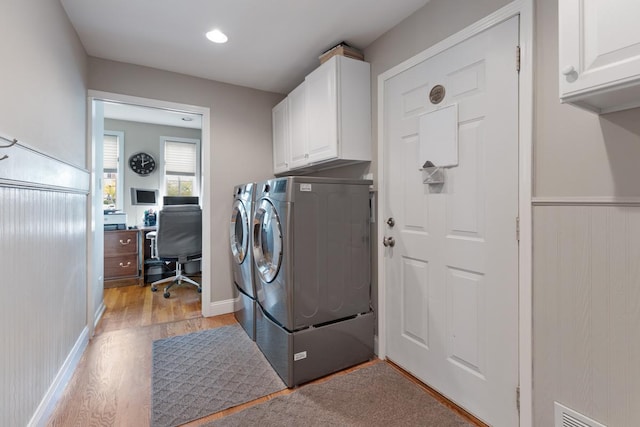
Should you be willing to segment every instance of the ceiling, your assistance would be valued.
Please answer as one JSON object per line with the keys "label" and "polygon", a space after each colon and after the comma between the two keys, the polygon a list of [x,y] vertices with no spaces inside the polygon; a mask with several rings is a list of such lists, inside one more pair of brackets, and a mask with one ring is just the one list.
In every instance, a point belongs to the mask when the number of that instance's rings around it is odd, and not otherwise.
{"label": "ceiling", "polygon": [[[194,76],[279,93],[288,93],[311,71],[319,65],[318,55],[344,40],[352,46],[363,49],[383,34],[430,0],[134,0],[60,0],[85,49],[90,56],[151,67]],[[205,38],[205,32],[217,27],[229,36],[227,44],[213,44]]]}
{"label": "ceiling", "polygon": [[154,108],[135,105],[112,102],[104,102],[104,117],[110,119],[125,120],[135,122],[147,123],[197,129],[202,129],[202,116],[198,114],[194,114],[163,109]]}

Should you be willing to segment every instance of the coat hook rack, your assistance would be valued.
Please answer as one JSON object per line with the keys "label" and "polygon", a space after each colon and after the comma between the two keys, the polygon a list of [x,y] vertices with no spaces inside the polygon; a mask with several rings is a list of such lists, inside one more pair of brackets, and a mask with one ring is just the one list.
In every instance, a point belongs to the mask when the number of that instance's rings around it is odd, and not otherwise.
{"label": "coat hook rack", "polygon": [[10,143],[8,144],[10,145],[4,145],[0,146],[0,148],[8,148],[18,143],[18,140],[14,138],[15,139],[9,139],[5,137],[1,136],[0,135],[0,139],[4,140]]}
{"label": "coat hook rack", "polygon": [[[11,147],[17,143],[18,143],[18,140],[14,138],[15,139],[9,139],[5,137],[1,136],[0,135],[0,139],[1,139],[6,141],[10,143],[7,145],[0,145],[0,148],[7,148]],[[7,159],[9,156],[5,154],[1,158],[0,156],[0,161]]]}

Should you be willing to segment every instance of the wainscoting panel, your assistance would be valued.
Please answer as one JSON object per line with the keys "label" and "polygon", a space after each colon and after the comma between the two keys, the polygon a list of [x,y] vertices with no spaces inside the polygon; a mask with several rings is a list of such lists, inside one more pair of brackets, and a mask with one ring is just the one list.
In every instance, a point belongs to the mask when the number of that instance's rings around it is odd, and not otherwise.
{"label": "wainscoting panel", "polygon": [[0,183],[0,326],[0,426],[23,426],[28,424],[50,390],[87,324],[87,258],[86,254],[88,173],[82,170],[33,152],[37,159],[46,165],[48,171],[72,170],[79,185],[75,184],[65,176],[50,175],[45,177],[37,170],[38,179],[30,180],[28,174],[13,174],[7,171],[20,169],[14,164],[9,168],[9,162],[26,161],[22,166],[29,170],[29,155],[25,158],[19,157],[17,148],[0,165],[3,171]]}
{"label": "wainscoting panel", "polygon": [[637,407],[640,400],[640,209],[635,202],[609,200],[601,204],[592,199],[582,206],[573,202],[549,201],[534,206],[534,279],[533,283],[534,311],[534,426],[552,426],[555,400],[607,426],[640,426],[640,412]]}

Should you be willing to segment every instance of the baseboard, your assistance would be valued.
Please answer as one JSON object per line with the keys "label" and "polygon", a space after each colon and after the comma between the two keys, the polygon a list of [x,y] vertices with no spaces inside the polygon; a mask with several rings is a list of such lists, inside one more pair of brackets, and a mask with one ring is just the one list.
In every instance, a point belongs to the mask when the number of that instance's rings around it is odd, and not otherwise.
{"label": "baseboard", "polygon": [[100,305],[96,311],[95,315],[94,316],[94,331],[97,326],[106,309],[106,307],[104,303],[104,299],[103,301],[101,301]]}
{"label": "baseboard", "polygon": [[203,314],[205,317],[209,317],[226,314],[233,313],[234,311],[234,303],[235,299],[229,299],[227,300],[212,302],[207,306],[204,307]]}
{"label": "baseboard", "polygon": [[43,398],[31,419],[27,425],[28,427],[45,426],[54,409],[56,404],[75,370],[88,343],[89,338],[88,335],[89,328],[85,327],[76,342]]}

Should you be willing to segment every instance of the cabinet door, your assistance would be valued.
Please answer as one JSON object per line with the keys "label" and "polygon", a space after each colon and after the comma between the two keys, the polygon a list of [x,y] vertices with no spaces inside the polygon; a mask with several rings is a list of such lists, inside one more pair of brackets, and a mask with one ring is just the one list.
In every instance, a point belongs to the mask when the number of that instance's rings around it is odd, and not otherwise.
{"label": "cabinet door", "polygon": [[308,163],[307,128],[306,101],[306,86],[304,82],[289,94],[288,99],[290,141],[289,156],[289,168],[292,169],[304,166]]}
{"label": "cabinet door", "polygon": [[333,57],[308,75],[305,80],[306,85],[307,105],[308,152],[310,163],[338,157],[338,107],[337,57]]}
{"label": "cabinet door", "polygon": [[274,174],[285,172],[289,169],[287,161],[288,161],[289,151],[289,135],[288,112],[288,101],[286,98],[272,109],[273,145],[273,162]]}
{"label": "cabinet door", "polygon": [[601,90],[621,85],[640,78],[640,32],[637,27],[640,16],[640,0],[617,0],[613,2],[604,0],[559,0],[559,56],[560,78],[560,97],[564,98],[590,91]]}

